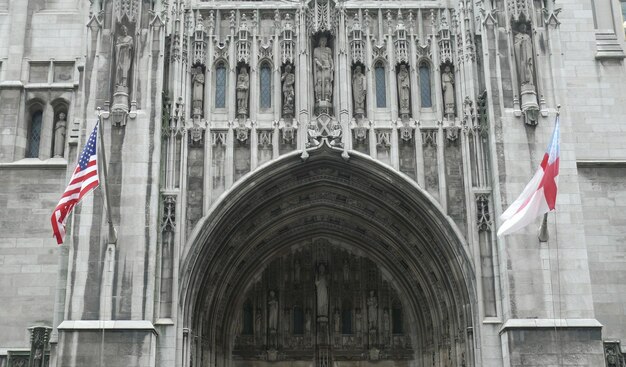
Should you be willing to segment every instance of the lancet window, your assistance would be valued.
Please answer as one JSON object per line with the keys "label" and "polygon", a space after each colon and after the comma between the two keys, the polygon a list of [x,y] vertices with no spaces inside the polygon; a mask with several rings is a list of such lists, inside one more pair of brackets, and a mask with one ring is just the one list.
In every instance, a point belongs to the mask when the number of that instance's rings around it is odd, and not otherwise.
{"label": "lancet window", "polygon": [[380,61],[375,64],[375,73],[376,95],[376,104],[377,108],[386,108],[386,88],[385,69],[384,64]]}
{"label": "lancet window", "polygon": [[223,63],[218,63],[216,70],[216,81],[215,104],[215,108],[225,108],[226,102],[226,80],[227,76],[225,64]]}
{"label": "lancet window", "polygon": [[421,103],[421,107],[428,108],[432,107],[431,86],[431,77],[430,68],[427,63],[422,63],[419,67],[420,89]]}
{"label": "lancet window", "polygon": [[28,132],[28,143],[26,153],[26,158],[39,158],[39,149],[41,136],[43,113],[41,110],[35,110],[31,115],[29,127]]}
{"label": "lancet window", "polygon": [[262,65],[260,71],[260,108],[271,108],[271,97],[272,93],[271,80],[272,77],[271,68],[269,64],[265,62]]}

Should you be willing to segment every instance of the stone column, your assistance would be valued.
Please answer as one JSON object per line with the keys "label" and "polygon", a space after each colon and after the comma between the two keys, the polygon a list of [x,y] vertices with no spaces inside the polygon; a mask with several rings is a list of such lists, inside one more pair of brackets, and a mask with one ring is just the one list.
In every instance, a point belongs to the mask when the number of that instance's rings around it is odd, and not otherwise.
{"label": "stone column", "polygon": [[344,137],[343,141],[346,149],[350,148],[352,144],[351,137],[350,121],[351,117],[351,70],[348,59],[348,50],[345,15],[345,8],[338,5],[337,9],[339,13],[339,25],[335,45],[335,55],[337,55],[337,71],[335,81],[334,92],[336,96],[334,99],[339,103],[335,103],[335,113],[342,127]]}

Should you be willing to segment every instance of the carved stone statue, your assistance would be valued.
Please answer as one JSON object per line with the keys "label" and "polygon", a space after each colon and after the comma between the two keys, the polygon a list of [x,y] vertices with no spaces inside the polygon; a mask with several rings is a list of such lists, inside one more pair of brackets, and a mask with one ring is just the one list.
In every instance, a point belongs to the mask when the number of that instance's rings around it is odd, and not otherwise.
{"label": "carved stone statue", "polygon": [[276,331],[278,323],[278,302],[275,293],[272,289],[269,294],[269,298],[268,305],[269,315],[268,326],[270,331]]}
{"label": "carved stone statue", "polygon": [[197,67],[195,72],[193,75],[193,86],[192,90],[193,114],[195,116],[203,116],[204,89],[205,79],[204,73],[200,67]]}
{"label": "carved stone statue", "polygon": [[292,70],[292,66],[288,64],[285,66],[285,70],[281,77],[282,88],[283,98],[283,115],[286,117],[290,117],[294,116],[295,90],[294,86],[295,84],[295,76]]}
{"label": "carved stone statue", "polygon": [[249,83],[249,76],[245,67],[242,67],[238,76],[236,85],[237,105],[237,114],[246,116],[248,112],[248,105]]}
{"label": "carved stone statue", "polygon": [[349,263],[347,259],[344,259],[343,266],[343,278],[344,282],[348,282],[350,277],[350,268]]}
{"label": "carved stone statue", "polygon": [[307,309],[305,315],[305,331],[308,335],[311,331],[311,313],[309,309]]}
{"label": "carved stone statue", "polygon": [[315,100],[319,106],[328,107],[331,105],[334,75],[334,64],[332,50],[326,46],[327,38],[323,36],[319,38],[319,45],[313,50],[314,72],[314,80]]}
{"label": "carved stone statue", "polygon": [[361,309],[359,308],[356,309],[355,320],[355,326],[357,334],[358,335],[360,335],[362,331],[362,316]]}
{"label": "carved stone statue", "polygon": [[54,153],[53,157],[58,158],[62,158],[64,154],[65,141],[66,133],[66,114],[62,112],[59,114],[59,118],[55,125],[54,130]]}
{"label": "carved stone statue", "polygon": [[375,329],[376,329],[377,323],[377,305],[378,307],[377,299],[373,290],[371,290],[370,293],[369,297],[367,298],[368,316],[368,325],[370,330]]}
{"label": "carved stone statue", "polygon": [[520,79],[520,85],[529,84],[534,85],[534,69],[532,41],[530,36],[527,32],[527,25],[523,23],[520,23],[518,32],[515,34],[514,41],[515,56],[518,72]]}
{"label": "carved stone statue", "polygon": [[255,330],[254,330],[258,337],[262,336],[261,335],[262,319],[262,312],[261,308],[257,308],[255,318]]}
{"label": "carved stone statue", "polygon": [[341,332],[341,324],[340,313],[338,309],[335,309],[333,316],[334,328],[335,333],[337,333],[337,334]]}
{"label": "carved stone statue", "polygon": [[294,281],[295,283],[299,283],[300,281],[301,268],[300,261],[298,260],[296,260],[294,266]]}
{"label": "carved stone statue", "polygon": [[286,335],[288,335],[290,330],[290,312],[289,308],[285,308],[284,312],[284,316],[282,321],[284,333]]}
{"label": "carved stone statue", "polygon": [[116,91],[128,92],[128,79],[132,61],[132,52],[134,44],[132,36],[128,35],[128,30],[126,26],[122,24],[121,29],[121,35],[117,37],[115,45],[116,65]]}
{"label": "carved stone statue", "polygon": [[444,107],[445,115],[448,117],[454,117],[455,113],[454,85],[454,75],[450,67],[446,65],[443,72],[442,77],[442,86]]}
{"label": "carved stone statue", "polygon": [[384,309],[383,314],[383,330],[385,333],[389,333],[390,329],[390,318],[389,314],[388,309]]}
{"label": "carved stone statue", "polygon": [[400,115],[405,115],[410,114],[410,78],[408,70],[405,64],[401,64],[397,77],[398,98],[399,104],[399,111]]}
{"label": "carved stone statue", "polygon": [[328,316],[328,289],[326,275],[325,270],[326,272],[325,264],[321,263],[318,268],[318,272],[316,276],[316,280],[315,282],[317,293],[317,316],[320,317]]}
{"label": "carved stone statue", "polygon": [[365,76],[361,70],[361,66],[356,66],[355,69],[352,80],[352,87],[354,106],[354,115],[365,115],[365,109],[366,89],[367,85]]}

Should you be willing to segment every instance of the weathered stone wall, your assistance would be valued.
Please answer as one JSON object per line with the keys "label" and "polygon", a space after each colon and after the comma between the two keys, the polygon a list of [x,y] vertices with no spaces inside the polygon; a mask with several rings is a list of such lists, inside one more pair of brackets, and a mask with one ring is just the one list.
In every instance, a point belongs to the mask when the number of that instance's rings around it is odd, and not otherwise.
{"label": "weathered stone wall", "polygon": [[52,236],[50,221],[50,216],[57,203],[65,181],[65,166],[17,168],[0,166],[0,205],[3,209],[0,213],[0,320],[3,330],[0,334],[0,348],[29,347],[29,333],[27,328],[37,324],[52,325],[58,263],[58,248]]}
{"label": "weathered stone wall", "polygon": [[597,319],[604,325],[603,332],[603,339],[626,339],[626,252],[624,228],[626,228],[626,175],[623,167],[586,167],[579,169],[579,173],[583,210],[586,226],[587,249],[591,276],[594,306]]}

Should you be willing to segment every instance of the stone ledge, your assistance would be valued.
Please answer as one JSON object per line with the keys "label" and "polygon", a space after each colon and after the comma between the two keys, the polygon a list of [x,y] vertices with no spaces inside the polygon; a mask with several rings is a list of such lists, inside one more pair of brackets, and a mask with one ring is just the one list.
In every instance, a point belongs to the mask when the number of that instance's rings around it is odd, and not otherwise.
{"label": "stone ledge", "polygon": [[500,334],[513,329],[526,329],[549,328],[601,328],[604,326],[595,319],[508,319],[500,329]]}
{"label": "stone ledge", "polygon": [[41,160],[37,158],[25,158],[18,161],[6,163],[0,163],[0,170],[5,169],[65,169],[67,166],[67,161],[63,158],[52,158],[45,160]]}
{"label": "stone ledge", "polygon": [[621,160],[619,159],[604,159],[606,160],[598,159],[579,159],[576,161],[577,167],[589,168],[596,167],[602,167],[619,168],[626,167],[626,159]]}
{"label": "stone ledge", "polygon": [[66,331],[93,330],[108,330],[117,331],[140,330],[152,331],[154,334],[158,334],[152,323],[147,320],[65,320],[56,329]]}

